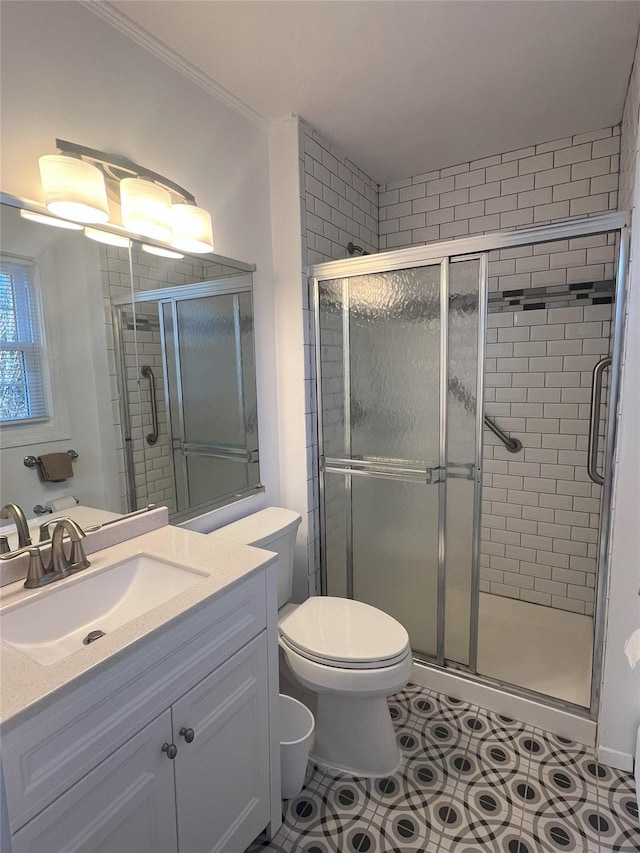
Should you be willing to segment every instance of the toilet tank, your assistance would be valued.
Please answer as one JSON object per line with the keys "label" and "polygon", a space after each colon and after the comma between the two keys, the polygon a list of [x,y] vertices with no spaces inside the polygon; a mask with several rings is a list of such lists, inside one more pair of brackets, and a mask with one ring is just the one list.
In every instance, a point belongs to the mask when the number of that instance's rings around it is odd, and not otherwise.
{"label": "toilet tank", "polygon": [[300,513],[278,507],[270,507],[238,520],[216,530],[209,535],[225,539],[236,543],[249,545],[275,552],[279,555],[278,570],[278,608],[282,607],[291,597],[292,591],[294,549],[297,531],[301,521]]}

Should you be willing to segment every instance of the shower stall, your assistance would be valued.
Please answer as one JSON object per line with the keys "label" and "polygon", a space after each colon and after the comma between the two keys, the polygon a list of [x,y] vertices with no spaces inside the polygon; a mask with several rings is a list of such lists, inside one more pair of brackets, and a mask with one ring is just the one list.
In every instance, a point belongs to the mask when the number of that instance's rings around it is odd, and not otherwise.
{"label": "shower stall", "polygon": [[[417,663],[596,719],[601,661],[609,511],[626,268],[627,214],[607,214],[583,220],[456,240],[314,266],[311,271],[314,292],[322,581],[324,594],[357,598],[385,610],[406,626]],[[521,288],[506,287],[515,268],[548,271],[542,287],[523,277]],[[593,263],[576,264],[588,254]]]}

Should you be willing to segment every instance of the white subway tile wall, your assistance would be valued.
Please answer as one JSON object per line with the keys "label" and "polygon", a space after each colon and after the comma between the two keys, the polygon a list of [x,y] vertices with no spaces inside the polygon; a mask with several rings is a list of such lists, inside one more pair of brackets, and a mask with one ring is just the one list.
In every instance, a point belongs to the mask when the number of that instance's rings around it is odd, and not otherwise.
{"label": "white subway tile wall", "polygon": [[[518,453],[510,453],[491,431],[485,430],[481,556],[481,587],[483,591],[580,613],[592,614],[595,588],[596,551],[601,489],[587,476],[587,444],[593,366],[608,353],[612,304],[582,304],[576,297],[585,291],[572,291],[571,306],[523,310],[502,304],[501,311],[487,315],[486,414],[524,446]],[[598,291],[595,300],[609,298]]]}
{"label": "white subway tile wall", "polygon": [[625,103],[621,126],[621,139],[619,193],[619,209],[624,210],[631,210],[634,206],[634,185],[636,161],[638,146],[639,109],[640,99],[640,65],[638,61],[638,55],[636,50],[636,57],[632,71]]}
{"label": "white subway tile wall", "polygon": [[[609,127],[589,133],[544,143],[380,186],[379,247],[381,251],[497,230],[544,224],[554,221],[617,209],[620,127]],[[544,272],[550,268],[542,266],[537,270],[524,273],[530,277],[539,271]]]}
{"label": "white subway tile wall", "polygon": [[343,154],[306,123],[301,121],[300,170],[300,183],[303,194],[303,235],[306,239],[306,264],[313,264],[348,257],[347,248],[350,241],[370,253],[378,252],[378,185]]}

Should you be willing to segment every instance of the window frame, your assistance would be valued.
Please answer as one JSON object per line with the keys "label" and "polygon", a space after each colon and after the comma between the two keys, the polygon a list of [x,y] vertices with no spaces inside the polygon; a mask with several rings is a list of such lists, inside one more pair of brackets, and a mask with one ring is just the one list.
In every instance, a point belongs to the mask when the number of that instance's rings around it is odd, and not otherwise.
{"label": "window frame", "polygon": [[52,249],[46,249],[38,258],[27,257],[11,252],[2,252],[2,258],[10,262],[31,266],[33,273],[33,294],[36,313],[41,335],[41,381],[46,413],[22,420],[0,422],[0,443],[3,448],[17,447],[71,438],[68,401],[61,370],[60,345],[56,315],[59,309],[55,271],[55,257]]}

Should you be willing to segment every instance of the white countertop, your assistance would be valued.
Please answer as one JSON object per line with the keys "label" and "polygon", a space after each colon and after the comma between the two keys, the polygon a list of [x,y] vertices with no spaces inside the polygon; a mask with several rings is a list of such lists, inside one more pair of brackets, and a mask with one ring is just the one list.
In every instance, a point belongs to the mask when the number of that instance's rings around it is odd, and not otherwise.
{"label": "white countertop", "polygon": [[85,646],[62,661],[46,666],[38,663],[1,639],[1,612],[0,624],[0,724],[7,722],[42,700],[66,688],[89,672],[108,666],[116,658],[121,659],[123,650],[170,622],[179,618],[202,601],[215,597],[276,559],[276,555],[271,552],[227,541],[169,525],[89,555],[92,566],[82,572],[38,590],[25,590],[22,580],[0,588],[0,607],[4,608],[65,584],[93,571],[141,553],[206,573],[201,582],[101,638],[99,642]]}

